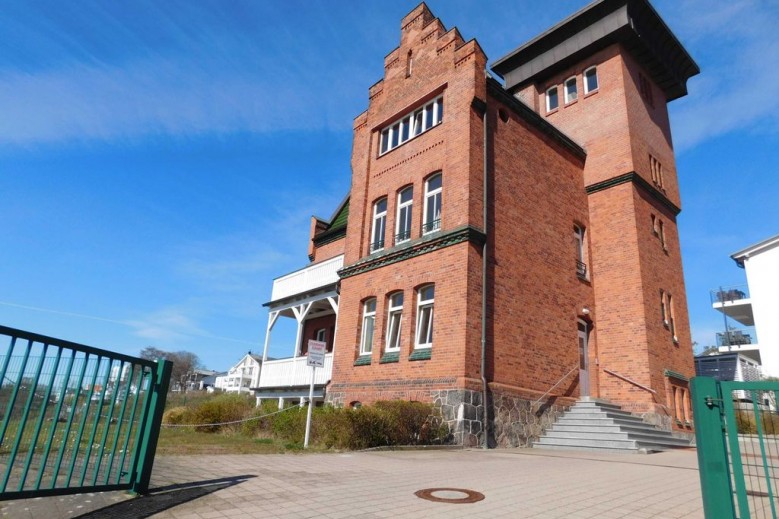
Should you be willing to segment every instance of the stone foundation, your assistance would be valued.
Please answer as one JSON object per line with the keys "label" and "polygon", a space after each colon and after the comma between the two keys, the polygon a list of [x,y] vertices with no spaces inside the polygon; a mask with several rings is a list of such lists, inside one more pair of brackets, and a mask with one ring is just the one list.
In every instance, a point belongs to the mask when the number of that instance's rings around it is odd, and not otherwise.
{"label": "stone foundation", "polygon": [[[534,405],[530,400],[509,394],[497,393],[492,391],[488,404],[489,422],[488,432],[489,447],[519,447],[530,446],[549,427],[560,417],[567,408],[559,405]],[[484,410],[482,392],[464,389],[433,391],[432,396],[434,404],[440,411],[441,417],[449,426],[455,444],[471,447],[483,445],[483,414]]]}

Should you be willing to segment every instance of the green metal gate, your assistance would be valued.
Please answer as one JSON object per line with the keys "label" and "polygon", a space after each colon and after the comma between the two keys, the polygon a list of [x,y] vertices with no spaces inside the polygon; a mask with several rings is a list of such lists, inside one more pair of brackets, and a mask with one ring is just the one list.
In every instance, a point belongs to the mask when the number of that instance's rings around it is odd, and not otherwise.
{"label": "green metal gate", "polygon": [[779,412],[776,405],[779,394],[779,382],[720,382],[708,377],[694,377],[691,383],[691,393],[695,420],[698,457],[704,509],[707,518],[728,519],[777,518],[779,491]]}
{"label": "green metal gate", "polygon": [[0,345],[8,345],[0,357],[0,500],[111,490],[131,490],[138,493],[147,493],[172,366],[170,361],[150,361],[6,327],[0,325]]}

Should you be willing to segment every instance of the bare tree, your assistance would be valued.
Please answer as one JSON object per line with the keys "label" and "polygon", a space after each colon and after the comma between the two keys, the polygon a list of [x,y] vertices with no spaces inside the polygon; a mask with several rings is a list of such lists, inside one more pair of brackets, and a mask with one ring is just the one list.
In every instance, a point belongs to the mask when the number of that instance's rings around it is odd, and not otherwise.
{"label": "bare tree", "polygon": [[148,360],[165,359],[173,363],[171,378],[171,387],[178,385],[181,387],[185,384],[187,377],[195,370],[203,367],[197,355],[191,352],[185,351],[170,352],[149,346],[140,351],[140,357]]}

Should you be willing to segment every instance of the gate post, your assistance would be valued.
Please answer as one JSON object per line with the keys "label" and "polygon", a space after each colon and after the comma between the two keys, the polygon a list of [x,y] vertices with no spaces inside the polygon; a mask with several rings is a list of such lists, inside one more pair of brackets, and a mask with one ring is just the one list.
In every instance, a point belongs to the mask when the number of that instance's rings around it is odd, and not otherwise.
{"label": "gate post", "polygon": [[722,419],[723,406],[722,393],[718,381],[709,377],[694,377],[691,381],[691,397],[695,422],[695,433],[704,512],[706,518],[736,518],[726,447],[724,425]]}
{"label": "gate post", "polygon": [[173,363],[168,360],[158,359],[156,371],[150,389],[150,399],[149,410],[146,414],[146,421],[142,424],[143,430],[139,453],[139,461],[131,491],[138,494],[144,494],[148,493],[153,463],[160,432],[162,419],[172,370]]}

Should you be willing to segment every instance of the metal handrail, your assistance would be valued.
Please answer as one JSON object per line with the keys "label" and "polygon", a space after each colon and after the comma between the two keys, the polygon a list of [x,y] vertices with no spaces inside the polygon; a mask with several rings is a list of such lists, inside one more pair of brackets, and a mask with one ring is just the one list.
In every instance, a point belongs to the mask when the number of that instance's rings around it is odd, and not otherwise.
{"label": "metal handrail", "polygon": [[549,393],[553,390],[569,376],[569,375],[580,368],[577,362],[577,365],[562,377],[548,390],[538,399],[531,404],[531,408],[546,397]]}
{"label": "metal handrail", "polygon": [[643,385],[625,376],[605,368],[602,370],[611,375],[630,383],[655,395],[657,395],[657,391],[653,389]]}

